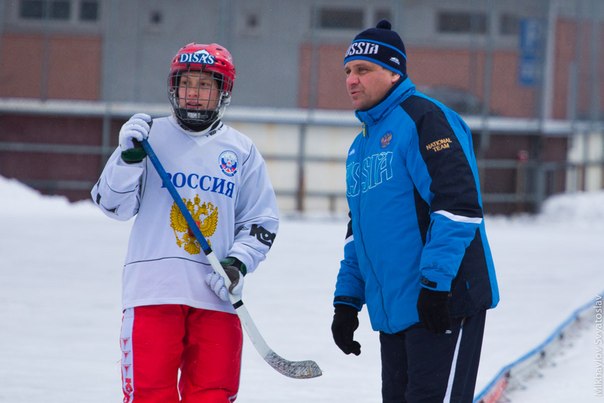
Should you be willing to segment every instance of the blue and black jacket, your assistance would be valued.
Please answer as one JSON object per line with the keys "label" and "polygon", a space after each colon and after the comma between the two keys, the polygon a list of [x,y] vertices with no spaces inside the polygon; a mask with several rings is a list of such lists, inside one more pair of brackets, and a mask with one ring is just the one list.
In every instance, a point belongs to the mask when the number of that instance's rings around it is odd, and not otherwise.
{"label": "blue and black jacket", "polygon": [[416,305],[420,287],[451,292],[451,314],[455,317],[468,316],[497,305],[499,298],[494,266],[485,230],[477,166],[472,144],[471,132],[459,115],[442,104],[417,91],[410,79],[406,77],[397,83],[380,103],[370,109],[356,111],[356,115],[363,124],[363,131],[357,136],[349,149],[346,172],[347,196],[350,212],[344,255],[337,279],[334,303],[351,305],[359,310],[366,304],[374,331],[397,333],[419,322]]}

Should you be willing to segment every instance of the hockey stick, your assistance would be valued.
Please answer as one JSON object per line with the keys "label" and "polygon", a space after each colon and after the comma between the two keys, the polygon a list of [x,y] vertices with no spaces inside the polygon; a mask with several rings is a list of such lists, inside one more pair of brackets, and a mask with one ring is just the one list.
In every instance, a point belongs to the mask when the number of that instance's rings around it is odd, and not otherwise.
{"label": "hockey stick", "polygon": [[[255,325],[242,300],[237,298],[230,293],[228,293],[231,302],[250,340],[258,352],[269,365],[282,374],[289,377],[299,379],[314,378],[323,374],[317,363],[311,360],[301,361],[290,361],[283,358],[274,352],[268,345]],[[202,248],[213,269],[224,278],[225,284],[228,290],[231,283],[224,269],[188,210],[148,141],[146,139],[141,142],[142,146],[153,165],[181,212]]]}

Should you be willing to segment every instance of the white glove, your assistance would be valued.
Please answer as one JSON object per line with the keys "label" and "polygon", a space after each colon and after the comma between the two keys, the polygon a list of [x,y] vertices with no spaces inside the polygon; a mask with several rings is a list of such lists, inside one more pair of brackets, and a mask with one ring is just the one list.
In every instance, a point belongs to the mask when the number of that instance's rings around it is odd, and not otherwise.
{"label": "white glove", "polygon": [[150,128],[149,124],[152,120],[151,116],[143,113],[137,113],[130,118],[121,128],[119,134],[119,144],[122,151],[126,151],[135,148],[134,140],[141,141],[148,138]]}
{"label": "white glove", "polygon": [[245,272],[245,266],[237,259],[230,257],[220,262],[231,282],[228,291],[226,287],[224,278],[219,274],[213,271],[206,276],[206,283],[219,298],[225,302],[229,301],[228,293],[230,293],[237,298],[241,297],[244,280],[244,276],[240,268],[235,266],[241,265]]}

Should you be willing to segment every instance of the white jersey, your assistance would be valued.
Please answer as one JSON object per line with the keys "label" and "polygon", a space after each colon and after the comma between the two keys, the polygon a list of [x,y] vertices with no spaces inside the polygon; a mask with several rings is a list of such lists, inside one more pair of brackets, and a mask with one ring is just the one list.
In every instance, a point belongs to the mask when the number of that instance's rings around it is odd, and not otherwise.
{"label": "white jersey", "polygon": [[[246,265],[248,272],[254,271],[271,247],[278,228],[278,212],[275,195],[262,157],[250,139],[236,130],[221,123],[218,128],[202,136],[193,136],[181,128],[173,117],[154,119],[148,140],[183,200],[218,258],[236,257]],[[139,163],[127,164],[120,157],[121,151],[119,147],[111,156],[91,193],[94,201],[106,215],[119,220],[127,220],[136,215],[129,242],[123,273],[123,307],[163,304],[181,304],[194,307],[229,312],[234,312],[230,303],[221,301],[205,283],[205,277],[212,269],[199,244],[148,158]]]}

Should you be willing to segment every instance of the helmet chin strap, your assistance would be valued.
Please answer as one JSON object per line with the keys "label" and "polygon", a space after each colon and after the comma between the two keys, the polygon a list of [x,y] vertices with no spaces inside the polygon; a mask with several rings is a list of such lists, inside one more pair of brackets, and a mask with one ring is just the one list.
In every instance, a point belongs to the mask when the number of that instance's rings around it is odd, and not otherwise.
{"label": "helmet chin strap", "polygon": [[[200,136],[212,134],[211,132],[219,127],[221,122],[219,117],[217,111],[207,110],[199,111],[195,111],[183,109],[179,109],[175,115],[176,120],[181,127],[190,133],[188,134],[195,136]],[[195,119],[197,115],[204,115],[207,117],[203,119]],[[189,117],[187,119],[182,119],[182,114]]]}
{"label": "helmet chin strap", "polygon": [[215,118],[211,117],[211,115],[216,113],[214,111],[206,110],[201,111],[199,110],[190,110],[182,108],[178,108],[175,112],[175,116],[180,126],[184,128],[185,130],[194,132],[198,132],[202,131],[206,129],[215,122]]}

